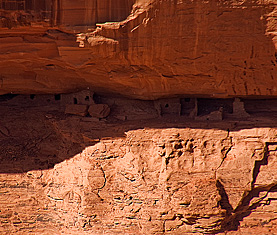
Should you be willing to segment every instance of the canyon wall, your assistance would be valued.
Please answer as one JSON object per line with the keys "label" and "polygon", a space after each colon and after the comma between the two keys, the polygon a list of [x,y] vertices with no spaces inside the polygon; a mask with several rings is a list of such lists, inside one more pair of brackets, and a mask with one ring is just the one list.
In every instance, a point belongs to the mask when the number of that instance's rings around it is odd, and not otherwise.
{"label": "canyon wall", "polygon": [[[101,93],[113,93],[140,99],[155,99],[163,97],[184,96],[213,97],[275,97],[277,93],[276,82],[277,71],[276,66],[276,1],[270,1],[171,1],[167,0],[159,1],[93,1],[74,2],[58,1],[59,5],[53,6],[52,19],[33,22],[29,20],[23,21],[21,17],[10,16],[10,24],[3,24],[0,33],[0,74],[1,82],[0,93],[64,93],[87,87]],[[94,25],[98,22],[115,21],[123,21]]]}
{"label": "canyon wall", "polygon": [[66,0],[44,1],[18,1],[0,0],[0,142],[0,234],[195,234],[254,235],[258,234],[275,235],[277,230],[277,178],[277,108],[277,69],[277,5],[276,0],[205,0],[166,0],[70,1]]}
{"label": "canyon wall", "polygon": [[96,23],[102,23],[110,21],[121,21],[127,18],[131,11],[134,1],[135,0],[108,0],[104,1],[98,0],[91,0],[81,1],[79,0],[75,1],[61,0],[55,2],[54,8],[54,12],[56,19],[56,24],[61,26],[61,25],[69,27],[76,26],[89,26],[93,28]]}
{"label": "canyon wall", "polygon": [[277,133],[276,112],[241,119],[235,118],[222,121],[194,121],[175,115],[164,117],[146,118],[149,111],[149,101],[125,100],[117,101],[121,106],[121,115],[125,115],[122,108],[127,108],[125,114],[129,112],[129,117],[136,114],[136,119],[123,121],[111,119],[119,116],[119,109],[114,105],[109,119],[96,120],[95,118],[63,114],[63,96],[60,100],[53,96],[19,96],[7,101],[0,101],[0,112],[5,114],[0,123],[0,234],[152,234],[223,234],[228,235],[247,234],[251,235],[261,234],[272,235],[276,234],[277,200],[277,181],[276,177],[277,163]]}

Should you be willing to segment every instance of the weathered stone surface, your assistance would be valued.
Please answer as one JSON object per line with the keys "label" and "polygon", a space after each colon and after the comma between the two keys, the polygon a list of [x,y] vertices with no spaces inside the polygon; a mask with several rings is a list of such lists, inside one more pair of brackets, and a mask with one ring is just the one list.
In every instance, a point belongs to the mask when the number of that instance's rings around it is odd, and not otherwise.
{"label": "weathered stone surface", "polygon": [[88,113],[88,106],[86,105],[71,104],[67,104],[65,110],[65,114],[70,114],[82,116],[86,116]]}
{"label": "weathered stone surface", "polygon": [[[142,99],[153,99],[181,95],[196,95],[200,97],[220,97],[241,96],[271,97],[277,95],[276,80],[277,73],[276,58],[276,24],[276,4],[275,0],[261,1],[219,1],[215,0],[207,1],[170,1],[166,0],[108,1],[95,1],[71,2],[63,0],[59,8],[54,8],[55,18],[51,20],[58,25],[53,29],[47,22],[36,21],[34,25],[20,22],[19,17],[10,16],[12,25],[9,29],[3,24],[0,33],[0,37],[3,41],[0,45],[0,93],[64,93],[89,87],[93,90],[104,93],[115,93]],[[85,48],[78,48],[76,37],[77,29],[69,28],[78,25],[74,23],[78,17],[80,26],[91,25],[93,31],[95,22],[124,20],[119,22],[99,24],[95,31],[85,33],[79,38]],[[132,12],[130,7],[133,3]]]}
{"label": "weathered stone surface", "polygon": [[83,90],[77,92],[65,94],[59,94],[59,100],[61,100],[61,103],[64,104],[72,104],[87,105],[87,106],[95,104],[93,97],[94,93],[92,91],[88,90]]}
{"label": "weathered stone surface", "polygon": [[[56,4],[61,4],[56,7],[54,11],[57,18],[55,22],[63,27],[70,28],[77,28],[78,26],[82,28],[93,28],[96,23],[102,23],[114,21],[120,21],[126,19],[130,13],[135,0],[94,0],[76,1],[62,0]],[[62,7],[62,11],[58,10]]]}
{"label": "weathered stone surface", "polygon": [[208,234],[277,234],[277,183],[276,179],[277,131],[277,103],[276,99],[277,5],[275,0],[202,0],[106,0],[76,1],[62,0],[0,1],[0,20],[0,94],[8,94],[0,97],[0,234]]}
{"label": "weathered stone surface", "polygon": [[213,121],[218,121],[223,120],[223,108],[220,108],[219,110],[211,112],[210,114],[202,116],[196,117],[195,118],[196,120],[203,121],[207,121],[205,120],[210,121],[208,120]]}
{"label": "weathered stone surface", "polygon": [[88,110],[89,114],[93,117],[99,118],[103,118],[107,117],[110,113],[110,109],[108,105],[106,104],[93,104],[95,105],[90,105]]}
{"label": "weathered stone surface", "polygon": [[246,111],[244,105],[244,103],[238,99],[236,98],[233,103],[233,114],[231,114],[235,117],[244,118],[246,118],[250,116]]}
{"label": "weathered stone surface", "polygon": [[274,234],[276,230],[276,186],[276,172],[277,132],[276,113],[266,116],[262,115],[257,122],[257,116],[250,116],[247,121],[229,120],[213,122],[195,122],[176,115],[168,119],[164,118],[138,121],[115,122],[111,120],[104,122],[96,122],[89,117],[65,116],[61,109],[62,99],[43,102],[37,95],[34,99],[17,97],[0,103],[0,111],[5,114],[0,123],[0,224],[0,234],[123,234],[201,234],[205,233],[218,234]]}

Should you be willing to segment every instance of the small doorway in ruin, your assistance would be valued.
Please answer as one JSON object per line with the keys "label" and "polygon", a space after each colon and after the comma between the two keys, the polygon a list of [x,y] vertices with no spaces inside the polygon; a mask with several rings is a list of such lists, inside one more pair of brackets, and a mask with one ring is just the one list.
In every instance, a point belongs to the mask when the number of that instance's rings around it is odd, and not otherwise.
{"label": "small doorway in ruin", "polygon": [[198,100],[197,98],[198,108],[198,116],[211,114],[209,113],[216,111],[217,111],[222,108],[224,113],[227,114],[232,114],[233,112],[233,103],[234,99],[212,99],[206,98],[208,99],[203,98],[199,98]]}
{"label": "small doorway in ruin", "polygon": [[180,99],[181,107],[181,116],[189,116],[194,109],[195,109],[196,103],[196,99],[194,98],[182,98]]}

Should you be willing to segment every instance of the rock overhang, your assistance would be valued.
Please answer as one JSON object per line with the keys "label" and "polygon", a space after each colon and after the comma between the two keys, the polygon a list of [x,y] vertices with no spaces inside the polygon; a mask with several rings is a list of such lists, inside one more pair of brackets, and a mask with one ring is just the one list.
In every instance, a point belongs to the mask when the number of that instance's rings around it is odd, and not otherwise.
{"label": "rock overhang", "polygon": [[[277,24],[275,18],[277,10],[274,1],[261,2],[257,1],[180,1],[176,2],[168,1],[119,1],[113,4],[113,15],[107,14],[95,7],[96,13],[103,14],[100,22],[122,20],[118,22],[100,24],[94,31],[96,20],[90,22],[92,18],[85,20],[81,25],[91,24],[91,32],[85,31],[78,40],[84,47],[80,48],[76,41],[77,33],[84,29],[68,18],[66,14],[70,12],[69,3],[64,0],[65,6],[69,4],[63,16],[59,16],[58,8],[52,8],[53,13],[49,20],[38,18],[33,22],[22,22],[21,18],[10,18],[10,28],[3,24],[0,34],[1,45],[0,50],[0,94],[14,93],[19,94],[45,94],[66,93],[83,89],[87,87],[97,92],[108,94],[116,94],[139,99],[154,99],[172,97],[212,97],[216,98],[239,97],[260,98],[277,97],[277,84],[276,40]],[[89,7],[76,7],[86,14],[90,14],[93,4]],[[119,4],[126,7],[125,11],[119,11]],[[2,14],[2,19],[9,19]]]}

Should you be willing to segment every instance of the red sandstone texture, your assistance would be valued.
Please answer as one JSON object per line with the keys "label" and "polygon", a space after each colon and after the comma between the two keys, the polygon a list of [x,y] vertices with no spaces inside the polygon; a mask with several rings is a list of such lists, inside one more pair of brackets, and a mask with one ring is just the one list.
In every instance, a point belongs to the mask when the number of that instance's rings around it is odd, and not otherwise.
{"label": "red sandstone texture", "polygon": [[[0,74],[1,82],[0,93],[63,93],[89,87],[93,90],[104,93],[115,93],[141,99],[154,99],[164,97],[186,95],[196,95],[200,97],[264,96],[277,96],[276,81],[276,52],[277,44],[276,1],[249,1],[199,1],[140,0],[134,1],[83,1],[82,3],[63,0],[53,6],[48,20],[32,22],[29,15],[23,16],[13,15],[9,17],[3,13],[2,27],[0,33]],[[96,22],[114,21],[113,23],[99,24],[95,27]],[[78,38],[76,43],[76,33],[81,33]]]}
{"label": "red sandstone texture", "polygon": [[[215,1],[154,0],[34,1],[17,1],[16,6],[4,5],[12,1],[0,0],[0,50],[0,95],[0,113],[0,234],[186,234],[225,234],[229,235],[260,234],[277,235],[277,101],[269,98],[276,98],[277,3],[273,0],[266,1]],[[219,98],[238,97],[247,99],[207,99],[207,97]],[[248,98],[268,98],[260,101]]]}
{"label": "red sandstone texture", "polygon": [[[158,110],[148,101],[129,100],[116,98],[102,98],[107,103],[112,103],[110,117],[100,120],[95,117],[83,117],[82,111],[65,115],[64,110],[72,110],[73,104],[66,104],[72,98],[81,98],[79,94],[59,96],[18,96],[10,100],[0,101],[0,109],[3,116],[0,125],[0,225],[0,234],[7,234],[229,234],[276,234],[277,190],[276,172],[277,168],[277,134],[276,111],[257,113],[258,102],[255,102],[254,111],[249,104],[245,105],[246,109],[251,115],[242,112],[243,116],[226,116],[223,121],[204,120],[196,121],[185,115],[178,116],[175,99],[166,101],[167,105],[174,107],[170,113],[167,109]],[[272,101],[263,101],[262,107],[277,107]],[[92,114],[104,112],[91,103]],[[234,112],[240,106],[236,100]],[[78,108],[86,105],[75,104]],[[203,101],[199,101],[199,110]]]}

